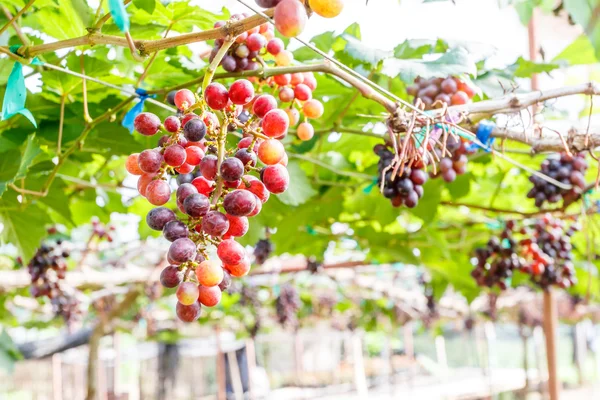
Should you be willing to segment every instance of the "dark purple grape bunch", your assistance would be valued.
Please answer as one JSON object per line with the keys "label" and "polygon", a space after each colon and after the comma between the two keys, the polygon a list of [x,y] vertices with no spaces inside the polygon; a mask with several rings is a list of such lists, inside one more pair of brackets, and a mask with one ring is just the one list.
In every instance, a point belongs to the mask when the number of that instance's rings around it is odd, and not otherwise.
{"label": "dark purple grape bunch", "polygon": [[272,242],[268,239],[260,239],[256,244],[254,248],[254,255],[256,264],[261,265],[269,258],[272,253],[274,249]]}
{"label": "dark purple grape bunch", "polygon": [[413,208],[417,206],[424,193],[423,184],[427,181],[428,177],[427,173],[421,168],[411,167],[405,166],[401,174],[399,173],[393,177],[394,171],[391,167],[394,157],[394,155],[388,147],[382,144],[378,144],[373,149],[376,155],[380,157],[378,164],[378,175],[377,184],[380,189],[383,182],[383,188],[382,192],[383,196],[389,199],[394,207],[399,207],[403,205],[409,208]]}
{"label": "dark purple grape bunch", "polygon": [[74,294],[68,291],[61,283],[66,278],[67,263],[67,259],[70,255],[69,245],[59,238],[58,240],[49,240],[45,242],[40,246],[27,266],[27,269],[31,279],[30,293],[36,298],[45,297],[50,299],[55,315],[60,316],[68,323],[81,316],[80,303]]}
{"label": "dark purple grape bunch", "polygon": [[297,313],[301,306],[301,301],[297,291],[292,285],[285,285],[281,287],[279,295],[276,299],[276,312],[278,321],[284,328],[288,328],[294,330],[298,329],[298,322]]}
{"label": "dark purple grape bunch", "polygon": [[545,255],[544,259],[550,261],[534,270],[531,276],[532,281],[543,289],[547,289],[551,286],[555,286],[566,289],[576,284],[577,282],[573,260],[573,246],[571,242],[572,237],[580,228],[578,224],[574,223],[567,227],[566,222],[547,214],[536,221],[533,227],[533,231],[530,235],[534,238],[534,242],[537,246],[538,251]]}
{"label": "dark purple grape bunch", "polygon": [[434,149],[440,161],[435,174],[431,171],[430,176],[434,178],[442,177],[443,181],[450,183],[456,180],[457,176],[462,175],[466,173],[468,160],[467,155],[469,152],[467,148],[467,143],[449,134],[446,141],[446,150],[448,151],[443,154],[441,149],[437,147]]}
{"label": "dark purple grape bunch", "polygon": [[541,207],[545,202],[554,203],[558,203],[562,198],[564,206],[570,204],[578,199],[586,188],[585,173],[588,168],[588,164],[583,153],[572,155],[563,152],[557,157],[553,155],[542,162],[540,172],[566,185],[571,185],[571,189],[563,189],[535,175],[530,176],[529,180],[533,183],[534,187],[528,192],[527,197],[535,200],[536,207]]}
{"label": "dark purple grape bunch", "polygon": [[514,221],[508,221],[504,229],[499,237],[494,236],[490,238],[484,247],[477,248],[472,262],[475,266],[471,274],[479,286],[492,288],[497,287],[501,290],[506,290],[509,285],[510,280],[515,270],[523,270],[528,267],[526,260],[520,256],[518,247],[519,243],[514,237],[514,231],[515,225]]}
{"label": "dark purple grape bunch", "polygon": [[318,261],[315,257],[312,256],[307,259],[307,266],[306,268],[310,273],[315,274],[319,273],[323,268],[323,266],[322,262]]}
{"label": "dark purple grape bunch", "polygon": [[[261,25],[238,35],[234,43],[227,51],[220,64],[227,72],[236,72],[256,70],[260,68],[260,55],[265,52],[268,42],[274,39],[274,27],[267,23]],[[229,22],[233,22],[241,20],[250,16],[249,14],[233,14],[229,21],[219,21],[215,23],[214,28],[221,28]],[[208,61],[212,61],[224,43],[224,39],[220,38],[215,40],[214,46]],[[280,38],[275,40],[280,43]]]}
{"label": "dark purple grape bunch", "polygon": [[98,218],[94,217],[91,222],[92,226],[92,235],[97,237],[100,239],[105,239],[109,242],[113,242],[113,237],[111,233],[117,229],[113,225],[105,224],[101,223]]}

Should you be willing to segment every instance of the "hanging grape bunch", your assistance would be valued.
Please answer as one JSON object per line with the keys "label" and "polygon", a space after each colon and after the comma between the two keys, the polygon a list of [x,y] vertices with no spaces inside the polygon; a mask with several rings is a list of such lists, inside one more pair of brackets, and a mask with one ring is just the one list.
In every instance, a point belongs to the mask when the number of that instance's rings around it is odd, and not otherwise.
{"label": "hanging grape bunch", "polygon": [[499,238],[494,236],[487,242],[486,246],[475,250],[475,257],[473,261],[475,268],[471,274],[479,286],[487,287],[491,288],[495,286],[504,291],[509,285],[507,282],[512,276],[515,269],[527,272],[528,270],[527,264],[525,259],[519,255],[518,243],[513,236],[513,232],[515,225],[514,221],[509,221],[506,225]]}
{"label": "hanging grape bunch", "polygon": [[412,85],[407,88],[407,92],[410,96],[414,96],[413,104],[418,104],[419,100],[423,105],[425,110],[429,110],[435,108],[442,108],[444,103],[448,106],[468,104],[475,95],[475,91],[465,82],[456,77],[436,78],[425,79],[421,77],[417,77]]}
{"label": "hanging grape bunch", "polygon": [[405,166],[401,174],[394,175],[394,171],[390,167],[395,156],[389,148],[382,144],[379,144],[374,147],[374,151],[380,158],[378,165],[378,179],[377,181],[378,187],[382,188],[382,194],[389,199],[394,207],[399,207],[402,205],[412,208],[416,207],[420,198],[423,196],[423,184],[427,181],[428,177],[427,173],[421,168],[414,167],[412,168]]}
{"label": "hanging grape bunch", "polygon": [[531,280],[543,289],[553,286],[568,288],[577,283],[573,261],[571,236],[580,229],[575,223],[567,228],[564,221],[548,214],[536,221],[532,228],[528,230],[529,239],[523,240],[524,252],[531,263]]}
{"label": "hanging grape bunch", "polygon": [[535,200],[536,207],[541,207],[546,201],[550,203],[557,203],[562,199],[565,206],[578,199],[585,189],[586,185],[585,178],[585,173],[588,167],[588,164],[583,153],[572,155],[562,152],[558,158],[551,156],[542,162],[540,172],[565,184],[573,186],[569,189],[563,189],[535,175],[530,176],[529,180],[533,183],[534,187],[528,192],[527,197]]}
{"label": "hanging grape bunch", "polygon": [[430,171],[430,177],[435,178],[442,177],[443,181],[450,183],[456,180],[457,176],[465,174],[467,170],[467,165],[468,161],[467,154],[472,153],[467,148],[467,142],[458,137],[448,135],[446,143],[446,152],[443,153],[441,149],[436,147],[433,151],[435,151],[438,159],[440,160],[435,171]]}
{"label": "hanging grape bunch", "polygon": [[55,315],[60,316],[68,323],[72,322],[81,316],[80,303],[74,294],[61,284],[66,275],[67,264],[66,259],[71,255],[66,245],[62,240],[50,241],[45,242],[40,246],[27,266],[28,272],[31,278],[30,292],[35,298],[46,297],[50,299]]}
{"label": "hanging grape bunch", "polygon": [[260,239],[256,244],[254,248],[254,256],[256,264],[261,265],[268,259],[273,251],[273,245],[269,239]]}
{"label": "hanging grape bunch", "polygon": [[[182,89],[175,94],[173,101],[181,113],[166,118],[162,123],[156,115],[146,112],[135,117],[134,126],[139,133],[150,137],[164,130],[168,134],[161,137],[157,147],[129,157],[126,164],[127,170],[134,175],[139,175],[138,190],[152,205],[162,206],[169,202],[172,190],[167,178],[179,174],[189,174],[197,165],[201,175],[179,186],[176,191],[176,205],[183,216],[165,207],[158,207],[150,211],[146,219],[150,228],[162,231],[165,238],[172,243],[166,256],[170,264],[161,274],[161,283],[168,288],[177,288],[177,315],[182,321],[189,322],[199,319],[201,305],[212,307],[220,302],[221,292],[229,286],[231,277],[245,276],[250,268],[250,261],[243,246],[234,240],[247,232],[249,225],[248,218],[257,215],[271,194],[283,193],[289,184],[286,153],[280,139],[287,134],[290,120],[271,95],[261,95],[255,98],[254,88],[248,80],[241,79],[234,82],[228,89],[220,83],[211,83],[206,88],[203,99],[197,99],[190,90]],[[234,149],[226,149],[226,139],[232,127],[241,131],[243,137]],[[208,259],[208,248],[216,245],[218,259]],[[242,113],[242,107],[251,104],[246,113]],[[212,111],[218,111],[222,116],[220,120]]]}
{"label": "hanging grape bunch", "polygon": [[293,329],[297,329],[298,325],[297,312],[301,305],[301,301],[296,289],[290,285],[283,285],[279,295],[276,299],[276,312],[279,323],[284,327]]}

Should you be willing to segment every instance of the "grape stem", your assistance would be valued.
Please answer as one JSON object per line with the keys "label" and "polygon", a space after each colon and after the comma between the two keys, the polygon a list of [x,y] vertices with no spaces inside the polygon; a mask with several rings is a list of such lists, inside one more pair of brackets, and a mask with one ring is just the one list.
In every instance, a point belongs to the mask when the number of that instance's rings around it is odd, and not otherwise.
{"label": "grape stem", "polygon": [[221,176],[220,171],[221,165],[225,156],[227,131],[228,126],[226,122],[226,117],[222,121],[220,133],[217,142],[217,176],[216,187],[213,193],[212,202],[212,206],[217,205],[222,193],[223,187],[223,180]]}
{"label": "grape stem", "polygon": [[228,37],[223,44],[219,49],[214,58],[208,67],[203,79],[202,90],[203,95],[207,87],[212,81],[214,75],[216,70],[220,64],[222,60],[231,46],[235,41],[235,37]]}
{"label": "grape stem", "polygon": [[36,0],[31,0],[20,10],[11,18],[9,20],[1,29],[0,27],[0,35],[5,31],[22,15],[23,15],[25,11],[31,7]]}

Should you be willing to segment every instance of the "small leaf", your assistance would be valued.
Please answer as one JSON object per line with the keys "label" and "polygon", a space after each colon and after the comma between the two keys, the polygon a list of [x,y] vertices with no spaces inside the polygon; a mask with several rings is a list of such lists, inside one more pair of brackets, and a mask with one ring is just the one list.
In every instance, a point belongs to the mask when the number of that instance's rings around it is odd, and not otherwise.
{"label": "small leaf", "polygon": [[553,61],[567,61],[569,65],[593,64],[597,62],[598,60],[595,53],[594,48],[589,38],[585,35],[581,35],[561,52],[560,54],[555,57]]}
{"label": "small leaf", "polygon": [[560,68],[560,65],[556,63],[537,63],[533,61],[527,60],[520,56],[515,63],[509,68],[514,70],[514,76],[520,78],[528,78],[535,74],[548,73],[556,69]]}
{"label": "small leaf", "polygon": [[21,204],[17,201],[16,196],[8,196],[13,193],[7,193],[0,201],[0,221],[4,227],[0,235],[4,241],[12,244],[17,247],[20,255],[27,261],[33,256],[42,238],[46,236],[46,232],[45,225],[52,222],[48,215],[35,205],[31,204],[25,210],[21,211]]}
{"label": "small leaf", "polygon": [[156,4],[156,0],[134,0],[133,2],[136,7],[145,11],[149,14],[153,14]]}
{"label": "small leaf", "polygon": [[312,186],[308,178],[305,173],[300,167],[299,163],[295,162],[290,162],[287,167],[290,178],[290,183],[289,187],[286,191],[278,196],[279,200],[286,205],[297,206],[304,203],[318,193],[316,191]]}
{"label": "small leaf", "polygon": [[381,61],[392,56],[391,52],[373,48],[364,44],[357,39],[347,34],[343,34],[341,37],[347,42],[344,50],[348,55],[354,59],[372,66],[376,66]]}

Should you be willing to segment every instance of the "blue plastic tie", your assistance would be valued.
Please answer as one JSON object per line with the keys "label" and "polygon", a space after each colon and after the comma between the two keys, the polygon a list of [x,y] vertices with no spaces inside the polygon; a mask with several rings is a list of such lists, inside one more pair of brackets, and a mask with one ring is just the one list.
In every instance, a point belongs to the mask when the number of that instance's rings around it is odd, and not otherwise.
{"label": "blue plastic tie", "polygon": [[377,177],[373,179],[372,183],[368,185],[368,186],[363,189],[363,193],[368,194],[372,191],[373,187],[374,187],[377,185],[378,179]]}
{"label": "blue plastic tie", "polygon": [[491,134],[496,125],[492,122],[487,120],[482,120],[479,124],[477,129],[476,136],[478,140],[483,146],[475,142],[470,144],[468,148],[471,151],[480,148],[489,153],[492,151],[491,146],[496,138],[491,137]]}
{"label": "blue plastic tie", "polygon": [[113,20],[121,32],[125,33],[129,31],[130,25],[129,17],[124,4],[122,0],[109,0],[109,9]]}
{"label": "blue plastic tie", "polygon": [[[25,116],[37,129],[37,124],[33,115],[25,106],[27,94],[23,72],[23,66],[21,62],[16,61],[10,74],[7,83],[5,94],[3,99],[1,120],[6,120],[18,114]],[[20,56],[17,52],[21,45],[10,46],[10,51],[15,54]],[[31,61],[31,65],[43,65],[43,62],[36,58]]]}
{"label": "blue plastic tie", "polygon": [[137,116],[138,115],[143,112],[144,106],[145,101],[149,98],[155,98],[157,95],[148,95],[146,90],[139,88],[134,92],[139,96],[139,102],[132,107],[127,113],[124,117],[122,122],[122,126],[128,129],[132,134],[134,130],[134,121]]}

